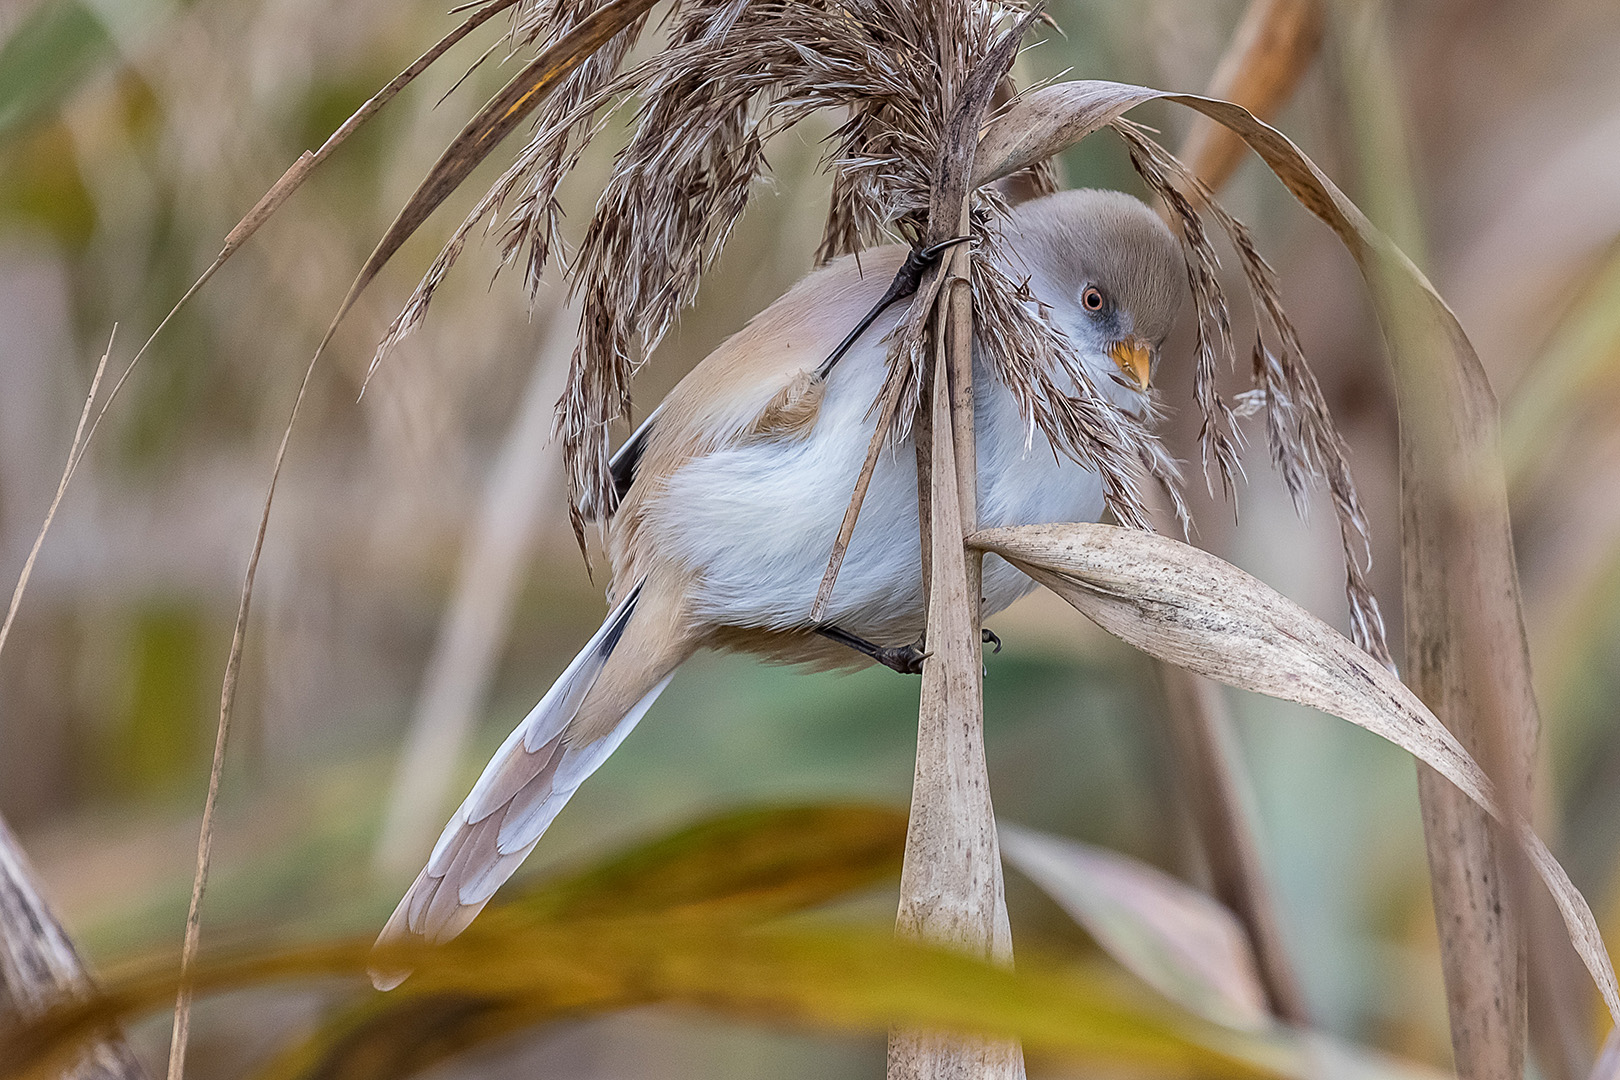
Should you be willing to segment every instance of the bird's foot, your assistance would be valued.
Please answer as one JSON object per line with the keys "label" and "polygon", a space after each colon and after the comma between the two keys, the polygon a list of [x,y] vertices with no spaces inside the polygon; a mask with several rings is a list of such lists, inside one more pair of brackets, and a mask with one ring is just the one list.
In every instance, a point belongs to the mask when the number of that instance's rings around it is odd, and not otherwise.
{"label": "bird's foot", "polygon": [[813,628],[816,634],[848,647],[893,670],[905,674],[921,674],[923,663],[931,654],[924,651],[922,641],[904,646],[880,646],[832,625],[824,625]]}
{"label": "bird's foot", "polygon": [[1002,643],[998,636],[991,630],[984,627],[981,631],[981,640],[983,644],[989,645],[993,646],[992,652],[998,654],[1002,648]]}

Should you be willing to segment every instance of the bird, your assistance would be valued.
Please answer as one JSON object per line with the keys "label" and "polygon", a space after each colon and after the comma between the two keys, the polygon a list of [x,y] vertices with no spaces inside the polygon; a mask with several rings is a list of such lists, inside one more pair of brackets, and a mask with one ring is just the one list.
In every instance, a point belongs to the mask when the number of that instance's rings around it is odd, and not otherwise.
{"label": "bird", "polygon": [[[704,647],[752,652],[771,660],[831,668],[883,663],[904,671],[920,670],[918,642],[925,624],[914,447],[908,437],[879,458],[824,619],[812,625],[809,615],[877,421],[873,407],[887,372],[885,336],[897,326],[904,304],[884,308],[829,371],[828,355],[881,297],[908,257],[902,244],[839,258],[813,271],[707,356],[675,387],[612,458],[620,502],[608,525],[612,607],[604,622],[537,705],[506,738],[446,828],[378,939],[379,947],[406,941],[438,943],[458,935],[527,857],[569,798],[630,734],[685,660]],[[1176,239],[1156,213],[1129,193],[1079,188],[1016,205],[1001,222],[1000,267],[1029,289],[1074,348],[1072,360],[1113,405],[1139,418],[1148,416],[1151,375],[1183,301],[1188,275]],[[979,528],[1101,519],[1104,489],[1097,474],[1055,451],[979,354],[973,363]],[[998,612],[1034,587],[1030,579],[992,555],[983,568],[983,615]],[[373,972],[380,989],[397,984],[403,973]]]}

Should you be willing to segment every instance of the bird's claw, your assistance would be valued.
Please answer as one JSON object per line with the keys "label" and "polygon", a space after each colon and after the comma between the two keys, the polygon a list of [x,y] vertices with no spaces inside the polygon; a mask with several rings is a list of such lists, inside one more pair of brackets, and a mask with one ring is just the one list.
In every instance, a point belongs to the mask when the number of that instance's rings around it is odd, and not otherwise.
{"label": "bird's claw", "polygon": [[998,654],[1002,648],[1002,643],[998,636],[991,630],[984,627],[981,631],[981,643],[993,646],[992,652]]}
{"label": "bird's claw", "polygon": [[902,674],[921,674],[924,662],[934,654],[923,650],[923,643],[919,641],[905,646],[880,647],[873,652],[872,658],[887,667]]}

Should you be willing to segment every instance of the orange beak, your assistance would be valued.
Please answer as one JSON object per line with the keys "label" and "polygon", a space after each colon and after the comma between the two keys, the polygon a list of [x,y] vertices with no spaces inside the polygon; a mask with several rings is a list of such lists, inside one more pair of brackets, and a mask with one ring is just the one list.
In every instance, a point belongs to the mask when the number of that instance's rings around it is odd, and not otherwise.
{"label": "orange beak", "polygon": [[1142,390],[1148,390],[1150,383],[1152,352],[1151,347],[1140,339],[1133,336],[1117,342],[1109,347],[1108,353],[1121,370],[1125,374]]}

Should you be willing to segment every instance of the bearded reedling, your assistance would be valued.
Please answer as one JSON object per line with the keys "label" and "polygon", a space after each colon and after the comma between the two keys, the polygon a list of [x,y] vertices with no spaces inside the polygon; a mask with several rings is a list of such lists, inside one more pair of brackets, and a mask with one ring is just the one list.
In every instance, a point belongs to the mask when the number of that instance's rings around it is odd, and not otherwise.
{"label": "bearded reedling", "polygon": [[[906,249],[893,245],[836,261],[806,277],[698,364],[622,447],[612,466],[621,501],[608,529],[614,606],[601,628],[500,748],[450,823],[379,938],[379,945],[406,940],[445,941],[463,930],[529,853],[573,793],[631,732],[683,662],[704,646],[753,652],[778,661],[837,667],[878,662],[902,671],[920,671],[919,638],[925,623],[914,454],[908,440],[878,461],[824,621],[810,622],[812,605],[877,421],[873,406],[887,373],[883,340],[901,319],[901,306],[886,307],[835,364],[827,363],[841,340],[872,309],[906,259]],[[1003,223],[1002,270],[1023,280],[1074,349],[1070,360],[1115,407],[1145,419],[1152,369],[1183,301],[1187,273],[1176,240],[1149,207],[1122,192],[1067,191],[1019,205]],[[974,366],[979,528],[1100,519],[1105,503],[1101,477],[1055,451],[978,354]],[[993,555],[983,565],[983,614],[998,612],[1034,587],[1030,579]],[[395,985],[404,976],[378,972],[378,985]]]}

